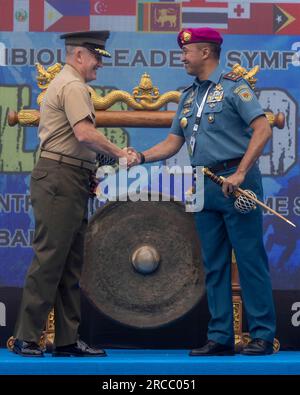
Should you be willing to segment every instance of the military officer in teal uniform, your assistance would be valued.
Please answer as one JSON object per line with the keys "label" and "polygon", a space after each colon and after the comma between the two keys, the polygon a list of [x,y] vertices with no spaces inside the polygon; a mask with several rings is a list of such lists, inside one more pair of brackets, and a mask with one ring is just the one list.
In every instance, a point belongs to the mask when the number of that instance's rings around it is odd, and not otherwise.
{"label": "military officer in teal uniform", "polygon": [[194,214],[201,243],[206,276],[206,283],[209,309],[211,314],[208,330],[207,343],[202,347],[191,351],[190,356],[227,355],[234,354],[233,312],[231,282],[231,270],[232,248],[235,252],[251,341],[242,351],[243,354],[252,355],[272,354],[275,331],[275,317],[268,261],[263,242],[262,211],[258,208],[247,214],[240,214],[234,207],[234,199],[230,195],[240,186],[245,189],[250,189],[256,193],[259,199],[263,199],[263,192],[260,172],[256,162],[271,134],[271,130],[263,110],[246,80],[232,72],[225,72],[219,63],[220,52],[223,39],[217,31],[209,28],[192,28],[182,30],[178,36],[178,43],[182,51],[182,59],[187,73],[196,77],[192,85],[184,90],[169,135],[164,141],[142,153],[137,153],[138,163],[149,162],[170,157],[178,151],[184,142],[187,143],[191,164],[195,166],[206,166],[216,174],[225,178],[222,188],[206,177],[204,185],[204,209]]}

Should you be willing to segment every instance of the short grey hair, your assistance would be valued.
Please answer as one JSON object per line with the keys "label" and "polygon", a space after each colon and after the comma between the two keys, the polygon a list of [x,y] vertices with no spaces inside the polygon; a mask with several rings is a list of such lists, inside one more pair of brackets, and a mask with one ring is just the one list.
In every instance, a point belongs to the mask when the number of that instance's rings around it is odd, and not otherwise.
{"label": "short grey hair", "polygon": [[73,55],[76,47],[75,46],[67,45],[65,47],[66,52],[66,56],[67,54],[68,56]]}

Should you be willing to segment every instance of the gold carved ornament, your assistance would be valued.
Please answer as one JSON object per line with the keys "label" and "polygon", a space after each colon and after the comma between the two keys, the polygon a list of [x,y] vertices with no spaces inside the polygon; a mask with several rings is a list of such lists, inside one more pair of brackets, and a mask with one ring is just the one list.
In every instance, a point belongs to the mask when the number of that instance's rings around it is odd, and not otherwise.
{"label": "gold carved ornament", "polygon": [[[170,102],[178,103],[180,98],[181,93],[177,91],[170,91],[160,95],[158,88],[153,85],[150,75],[145,72],[141,78],[139,85],[134,88],[132,94],[122,90],[115,90],[102,97],[98,95],[93,88],[89,87],[89,89],[96,112],[106,110],[113,106],[116,102],[125,102],[132,110],[142,110],[152,112],[157,111]],[[62,69],[62,65],[57,63],[47,68],[47,70],[37,62],[36,67],[38,73],[37,78],[37,84],[42,91],[37,98],[37,102],[39,107],[50,83],[53,79]],[[30,126],[28,125],[38,126],[40,115],[38,110],[32,109],[25,109],[18,112],[10,111],[8,118],[8,122],[11,127],[19,123],[22,126]],[[234,73],[241,76],[248,81],[253,89],[257,80],[254,76],[258,71],[260,67],[256,66],[248,71],[238,64],[235,64],[232,69]],[[280,112],[276,115],[271,112],[265,112],[271,127],[275,126],[281,129],[284,127],[284,114]],[[171,123],[172,116],[164,125],[165,128],[167,123]]]}
{"label": "gold carved ornament", "polygon": [[253,77],[258,73],[259,69],[259,66],[255,66],[250,70],[248,71],[240,65],[239,64],[235,64],[234,66],[233,64],[232,70],[234,73],[240,76],[248,82],[253,90],[255,89],[255,85],[257,81],[257,79]]}
{"label": "gold carved ornament", "polygon": [[[153,86],[150,74],[144,73],[141,78],[139,86],[135,87],[132,95],[126,91],[118,90],[112,91],[104,97],[97,95],[93,88],[89,87],[89,89],[95,110],[105,110],[113,106],[117,102],[124,102],[131,108],[135,110],[158,110],[169,102],[179,102],[180,94],[178,91],[170,91],[160,96],[158,88]],[[38,97],[37,100],[38,105],[40,106],[44,95],[50,83],[53,79],[62,69],[62,64],[57,63],[46,70],[43,66],[38,63],[37,62],[36,67],[38,73],[37,80],[39,88],[43,90]]]}
{"label": "gold carved ornament", "polygon": [[113,106],[117,102],[124,102],[131,108],[135,110],[146,110],[153,111],[158,110],[168,103],[171,102],[179,103],[180,92],[176,91],[170,91],[160,95],[157,87],[153,86],[151,78],[149,74],[145,73],[141,76],[140,84],[133,89],[133,93],[132,95],[125,91],[119,90],[112,91],[104,97],[98,96],[94,90],[90,86],[89,88],[94,106],[96,110],[105,110]]}
{"label": "gold carved ornament", "polygon": [[63,66],[59,63],[57,63],[53,64],[55,65],[49,66],[47,70],[41,65],[38,63],[35,64],[37,71],[38,74],[36,78],[38,87],[43,91],[38,95],[37,102],[39,106],[40,106],[47,89],[50,83],[54,78],[61,70]]}

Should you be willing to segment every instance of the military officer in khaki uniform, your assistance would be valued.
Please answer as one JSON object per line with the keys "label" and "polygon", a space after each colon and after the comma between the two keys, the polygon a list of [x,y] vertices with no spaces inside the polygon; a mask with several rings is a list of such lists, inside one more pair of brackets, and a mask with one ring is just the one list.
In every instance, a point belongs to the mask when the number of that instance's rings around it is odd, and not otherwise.
{"label": "military officer in khaki uniform", "polygon": [[24,356],[44,356],[38,344],[49,313],[54,305],[55,317],[55,348],[52,355],[59,356],[106,356],[105,351],[91,348],[78,338],[78,329],[80,322],[80,298],[79,281],[82,265],[84,234],[87,223],[87,206],[89,194],[89,178],[95,166],[96,153],[101,152],[117,158],[125,157],[130,164],[132,157],[113,144],[101,133],[95,129],[95,113],[86,82],[96,79],[97,68],[102,67],[102,56],[111,57],[105,49],[105,43],[109,35],[108,31],[68,33],[61,36],[66,43],[66,64],[60,72],[49,85],[41,106],[39,132],[41,155],[31,175],[31,197],[35,220],[35,237],[33,243],[34,257],[27,274],[20,311],[15,330],[14,352]]}

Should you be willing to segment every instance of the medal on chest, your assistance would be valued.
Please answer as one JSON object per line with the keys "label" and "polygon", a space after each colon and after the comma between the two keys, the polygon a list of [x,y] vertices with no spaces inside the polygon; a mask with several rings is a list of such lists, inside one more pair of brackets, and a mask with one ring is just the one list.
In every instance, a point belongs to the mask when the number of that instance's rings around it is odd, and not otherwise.
{"label": "medal on chest", "polygon": [[184,115],[188,113],[189,111],[190,113],[190,110],[194,101],[195,97],[195,93],[193,90],[186,100],[183,105],[183,109],[182,112]]}
{"label": "medal on chest", "polygon": [[184,117],[180,120],[180,124],[181,128],[185,128],[187,126],[188,122],[187,118],[185,117]]}
{"label": "medal on chest", "polygon": [[208,103],[210,107],[214,107],[215,105],[215,103],[222,101],[224,96],[224,92],[223,88],[221,84],[217,84],[214,88],[214,90],[208,95],[206,103]]}

